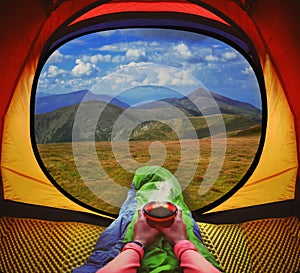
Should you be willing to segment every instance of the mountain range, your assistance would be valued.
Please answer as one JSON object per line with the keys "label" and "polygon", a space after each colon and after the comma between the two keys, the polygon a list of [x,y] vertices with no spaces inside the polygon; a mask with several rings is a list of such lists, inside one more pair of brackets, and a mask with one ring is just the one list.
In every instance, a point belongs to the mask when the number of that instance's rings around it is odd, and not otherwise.
{"label": "mountain range", "polygon": [[[260,132],[261,116],[261,111],[250,104],[231,99],[203,89],[198,89],[186,96],[168,97],[173,94],[167,92],[168,96],[161,96],[161,99],[152,101],[150,99],[144,103],[135,101],[129,96],[135,92],[125,93],[116,98],[105,95],[96,95],[87,90],[83,90],[66,94],[36,97],[35,133],[36,143],[42,143],[81,141],[89,141],[94,140],[99,141],[122,140],[172,140],[180,138],[193,138],[196,131],[197,138],[209,137],[210,133],[206,120],[207,116],[213,117],[222,113],[225,126],[228,134],[256,134]],[[214,97],[215,105],[210,102]],[[189,128],[188,124],[192,124],[193,128]],[[134,104],[132,108],[130,103]]]}
{"label": "mountain range", "polygon": [[82,90],[63,94],[48,94],[43,92],[37,93],[35,105],[35,114],[40,114],[54,111],[55,110],[66,107],[83,102],[88,101],[103,101],[115,105],[125,108],[128,108],[130,105],[119,100],[109,95],[103,94],[98,95],[93,93],[88,90]]}

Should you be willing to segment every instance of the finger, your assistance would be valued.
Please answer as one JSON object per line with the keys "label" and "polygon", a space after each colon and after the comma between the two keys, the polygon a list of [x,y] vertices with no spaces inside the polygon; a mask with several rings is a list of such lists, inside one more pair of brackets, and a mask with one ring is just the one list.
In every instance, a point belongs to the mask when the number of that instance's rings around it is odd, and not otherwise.
{"label": "finger", "polygon": [[177,216],[180,218],[182,218],[182,210],[180,209],[178,209]]}
{"label": "finger", "polygon": [[182,210],[178,210],[178,211],[174,219],[174,221],[181,221],[182,219]]}
{"label": "finger", "polygon": [[142,220],[143,219],[145,219],[145,217],[143,212],[140,208],[138,211],[138,218]]}

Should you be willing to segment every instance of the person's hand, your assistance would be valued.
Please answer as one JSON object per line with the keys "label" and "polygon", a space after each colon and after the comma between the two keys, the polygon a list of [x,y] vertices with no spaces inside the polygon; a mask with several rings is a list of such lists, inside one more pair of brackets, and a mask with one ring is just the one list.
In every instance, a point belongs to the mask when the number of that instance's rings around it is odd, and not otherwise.
{"label": "person's hand", "polygon": [[178,209],[178,212],[176,216],[172,225],[168,227],[165,227],[157,225],[157,227],[156,227],[160,232],[169,242],[173,247],[178,241],[187,239],[186,225],[183,220],[182,217],[182,210]]}
{"label": "person's hand", "polygon": [[135,224],[134,225],[134,229],[133,240],[141,243],[145,246],[147,246],[153,242],[156,237],[159,233],[159,231],[148,224],[147,219],[146,219],[142,210],[138,210],[138,218]]}

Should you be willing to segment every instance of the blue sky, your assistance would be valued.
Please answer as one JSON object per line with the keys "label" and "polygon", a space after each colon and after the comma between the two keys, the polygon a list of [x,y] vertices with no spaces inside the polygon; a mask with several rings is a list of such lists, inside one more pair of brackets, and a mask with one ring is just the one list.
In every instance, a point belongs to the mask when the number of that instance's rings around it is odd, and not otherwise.
{"label": "blue sky", "polygon": [[136,86],[153,85],[167,87],[186,95],[200,87],[231,98],[247,102],[257,107],[261,108],[259,89],[255,75],[250,65],[240,53],[228,45],[213,38],[194,33],[184,31],[161,29],[122,29],[102,32],[86,35],[71,41],[62,46],[51,55],[44,66],[39,79],[37,92],[44,92],[54,94],[66,93],[86,89],[90,90],[94,93],[116,95]]}

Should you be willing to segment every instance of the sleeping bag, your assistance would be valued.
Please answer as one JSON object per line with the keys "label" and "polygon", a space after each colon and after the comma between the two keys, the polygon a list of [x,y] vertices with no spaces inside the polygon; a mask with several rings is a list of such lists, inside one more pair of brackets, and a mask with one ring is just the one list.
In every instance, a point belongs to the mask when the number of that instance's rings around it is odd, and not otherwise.
{"label": "sleeping bag", "polygon": [[[132,240],[134,228],[134,224],[137,219],[137,212],[140,207],[151,201],[169,201],[177,205],[182,211],[182,216],[186,226],[188,238],[205,258],[216,267],[223,272],[214,258],[203,244],[200,231],[198,226],[192,217],[189,209],[183,199],[181,188],[180,184],[173,174],[164,168],[159,166],[146,166],[138,169],[135,174],[131,189],[129,190],[127,198],[123,204],[118,217],[101,235],[98,240],[92,253],[84,265],[74,270],[73,273],[93,273],[106,264],[120,253],[123,243],[127,242]],[[145,254],[138,272],[159,273],[157,272],[171,273],[182,272],[177,259],[174,254],[172,247],[164,237],[158,236],[151,245],[145,249]]]}

